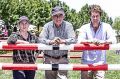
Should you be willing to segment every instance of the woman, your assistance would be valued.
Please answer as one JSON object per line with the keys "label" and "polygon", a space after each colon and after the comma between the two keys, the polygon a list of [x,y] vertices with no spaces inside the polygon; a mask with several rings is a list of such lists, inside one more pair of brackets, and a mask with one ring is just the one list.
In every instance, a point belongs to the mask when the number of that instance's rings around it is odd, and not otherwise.
{"label": "woman", "polygon": [[[37,43],[39,42],[37,37],[32,34],[29,32],[28,33],[29,21],[28,17],[24,16],[21,16],[18,23],[19,31],[12,33],[8,39],[8,44],[14,44],[18,42],[27,43]],[[35,51],[31,50],[14,50],[13,53],[13,63],[18,63],[23,64],[21,63],[26,64],[34,64],[39,53]],[[35,75],[35,70],[13,70],[13,79],[34,79]]]}

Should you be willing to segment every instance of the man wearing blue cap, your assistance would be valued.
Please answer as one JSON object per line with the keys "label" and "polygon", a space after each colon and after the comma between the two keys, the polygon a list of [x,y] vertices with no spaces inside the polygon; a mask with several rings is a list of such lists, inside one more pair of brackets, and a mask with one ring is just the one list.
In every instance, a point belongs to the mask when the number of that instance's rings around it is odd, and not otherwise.
{"label": "man wearing blue cap", "polygon": [[[70,44],[75,43],[75,35],[72,24],[68,22],[63,20],[65,16],[65,14],[63,8],[59,7],[61,6],[57,6],[53,8],[51,13],[52,19],[53,20],[45,24],[42,31],[40,35],[40,40],[41,38],[42,43],[49,45],[59,46],[61,44],[68,44],[66,45]],[[67,60],[68,51],[66,50],[45,50],[44,53],[44,59],[45,57],[44,63],[47,64],[68,64],[68,58]],[[63,70],[65,71],[58,71],[60,70],[56,71],[58,70],[54,71],[47,71],[46,69],[45,74],[45,79],[57,79],[63,77],[66,79],[67,77],[67,71]],[[54,68],[53,70],[55,70]]]}
{"label": "man wearing blue cap", "polygon": [[[28,31],[29,23],[30,23],[28,17],[24,16],[21,16],[19,19],[18,25],[19,29],[19,31],[15,32],[14,33],[9,36],[11,37],[9,37],[7,42],[9,43],[7,44],[14,44],[18,42],[25,43],[37,43],[39,42],[37,36],[36,36],[32,34]],[[38,55],[39,55],[39,53],[35,51],[31,50],[14,50],[13,53],[13,63],[20,64],[34,64]],[[34,79],[35,75],[35,70],[13,70],[13,79]]]}

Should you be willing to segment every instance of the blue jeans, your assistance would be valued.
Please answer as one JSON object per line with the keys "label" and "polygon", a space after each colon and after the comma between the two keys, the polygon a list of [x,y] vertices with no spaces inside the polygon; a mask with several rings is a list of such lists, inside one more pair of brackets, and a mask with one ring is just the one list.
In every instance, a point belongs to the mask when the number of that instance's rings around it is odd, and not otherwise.
{"label": "blue jeans", "polygon": [[35,75],[35,71],[33,70],[13,70],[13,79],[34,79]]}

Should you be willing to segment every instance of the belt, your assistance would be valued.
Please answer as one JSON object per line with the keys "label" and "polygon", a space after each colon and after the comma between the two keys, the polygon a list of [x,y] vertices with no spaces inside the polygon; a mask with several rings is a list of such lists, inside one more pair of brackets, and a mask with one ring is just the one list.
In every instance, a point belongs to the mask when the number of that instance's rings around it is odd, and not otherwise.
{"label": "belt", "polygon": [[60,56],[54,57],[56,56],[52,56],[45,54],[43,55],[49,57],[56,59],[65,58],[63,57],[67,58],[67,54]]}

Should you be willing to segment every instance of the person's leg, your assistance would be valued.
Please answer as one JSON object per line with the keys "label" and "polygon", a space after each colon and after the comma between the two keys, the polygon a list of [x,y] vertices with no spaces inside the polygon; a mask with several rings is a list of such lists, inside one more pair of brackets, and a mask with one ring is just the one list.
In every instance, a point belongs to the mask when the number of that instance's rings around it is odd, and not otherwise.
{"label": "person's leg", "polygon": [[[45,70],[45,79],[56,79],[57,73],[57,71]],[[55,63],[55,59],[49,57],[45,57],[44,63],[47,64],[54,64]]]}
{"label": "person's leg", "polygon": [[25,79],[25,75],[24,71],[20,70],[13,70],[13,79]]}
{"label": "person's leg", "polygon": [[57,79],[68,79],[67,74],[68,71],[62,70],[60,71],[58,71],[57,74]]}
{"label": "person's leg", "polygon": [[25,71],[26,79],[34,79],[35,75],[35,71],[33,70],[25,70],[24,73]]}
{"label": "person's leg", "polygon": [[[57,75],[58,79],[60,78],[60,79],[64,78],[62,79],[68,79],[67,74],[68,71],[66,70],[62,70],[58,71]],[[64,58],[60,58],[58,62],[60,63],[58,64],[68,64],[69,62],[67,58],[63,57]]]}
{"label": "person's leg", "polygon": [[93,79],[93,72],[91,71],[81,71],[81,79]]}
{"label": "person's leg", "polygon": [[95,71],[94,73],[95,79],[104,79],[105,71]]}
{"label": "person's leg", "polygon": [[45,73],[45,79],[58,79],[56,78],[57,74],[57,71],[46,70]]}

